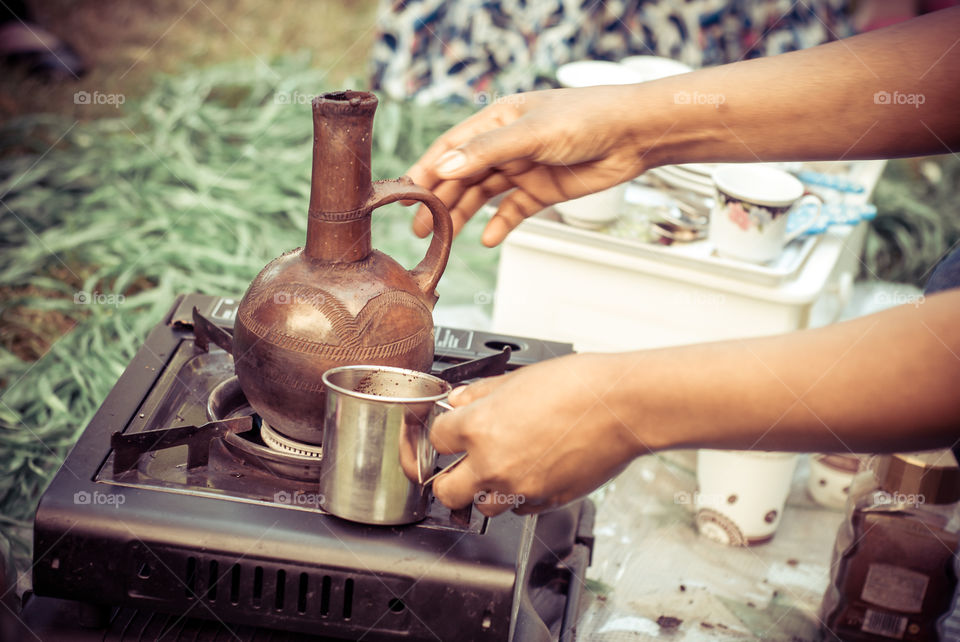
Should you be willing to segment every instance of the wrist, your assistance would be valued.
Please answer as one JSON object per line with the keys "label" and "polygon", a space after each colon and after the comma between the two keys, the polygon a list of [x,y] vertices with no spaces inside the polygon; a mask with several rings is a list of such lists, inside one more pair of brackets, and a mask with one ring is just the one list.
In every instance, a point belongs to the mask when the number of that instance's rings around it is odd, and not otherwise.
{"label": "wrist", "polygon": [[592,384],[590,388],[598,391],[597,395],[586,400],[593,408],[588,410],[596,415],[605,439],[624,455],[624,460],[628,461],[642,455],[672,447],[667,435],[660,430],[666,418],[660,416],[655,404],[648,404],[651,393],[655,393],[655,382],[645,382],[646,375],[637,364],[630,359],[630,353],[587,353],[577,355],[586,366],[581,370]]}
{"label": "wrist", "polygon": [[628,117],[627,139],[634,142],[634,152],[643,170],[670,164],[711,160],[715,150],[724,144],[724,132],[720,120],[725,98],[718,94],[690,91],[690,81],[666,78],[630,86],[627,102],[631,107]]}

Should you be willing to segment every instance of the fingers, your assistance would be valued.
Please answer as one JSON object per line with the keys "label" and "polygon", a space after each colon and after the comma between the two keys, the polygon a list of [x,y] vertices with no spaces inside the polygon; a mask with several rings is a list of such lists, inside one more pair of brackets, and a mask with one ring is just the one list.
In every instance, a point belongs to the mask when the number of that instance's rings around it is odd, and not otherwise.
{"label": "fingers", "polygon": [[432,190],[439,180],[436,170],[436,166],[440,157],[486,131],[500,127],[504,124],[503,120],[504,116],[503,111],[496,106],[492,106],[484,109],[461,122],[450,129],[439,137],[406,173],[417,184]]}
{"label": "fingers", "polygon": [[450,213],[456,228],[458,220],[461,226],[467,222],[482,207],[492,198],[513,188],[513,184],[508,177],[500,173],[493,173],[483,181],[468,188],[460,195],[458,200],[450,205]]}
{"label": "fingers", "polygon": [[463,462],[454,468],[450,472],[440,476],[433,482],[433,493],[440,502],[449,508],[454,509],[462,508],[473,503],[482,514],[492,517],[517,507],[517,504],[501,501],[505,494],[481,489],[481,485],[477,474],[471,467],[470,457],[466,457]]}
{"label": "fingers", "polygon": [[[438,139],[423,156],[408,170],[407,175],[417,184],[429,190],[436,191],[459,179],[475,178],[474,182],[482,181],[492,169],[519,159],[526,159],[535,152],[540,141],[530,128],[521,119],[503,127],[503,113],[488,108],[452,129]],[[413,232],[422,239],[432,230],[432,220],[422,206],[414,217]],[[446,199],[439,195],[451,208],[465,190],[464,184],[459,182],[446,189],[452,198]],[[473,209],[461,208],[461,223],[459,227],[455,226],[455,234],[474,213],[478,207]]]}
{"label": "fingers", "polygon": [[521,189],[516,189],[502,201],[495,215],[488,223],[483,233],[481,240],[486,247],[494,247],[502,242],[510,232],[528,217],[547,207],[545,203],[533,197],[527,192]]}
{"label": "fingers", "polygon": [[439,454],[448,454],[469,451],[472,441],[464,432],[464,428],[471,420],[470,409],[461,408],[488,395],[512,375],[502,375],[481,379],[474,383],[456,388],[448,395],[448,402],[458,410],[443,413],[435,419],[430,432],[430,441]]}
{"label": "fingers", "polygon": [[[413,231],[417,237],[424,238],[432,232],[433,227],[432,216],[427,207],[421,205],[415,214],[412,226]],[[404,202],[404,205],[413,204],[416,202]]]}
{"label": "fingers", "polygon": [[540,142],[528,125],[521,119],[509,125],[478,134],[457,147],[446,152],[435,161],[434,171],[440,178],[449,180],[468,177],[513,161],[528,158],[534,154]]}
{"label": "fingers", "polygon": [[493,517],[514,508],[516,504],[511,504],[501,500],[506,495],[495,491],[481,490],[474,495],[474,502],[480,512],[488,517]]}
{"label": "fingers", "polygon": [[479,487],[479,479],[472,467],[472,463],[469,456],[450,471],[436,478],[433,482],[433,493],[440,502],[449,508],[456,509],[465,507],[473,503]]}
{"label": "fingers", "polygon": [[431,443],[439,454],[450,454],[468,451],[469,442],[461,433],[462,420],[461,413],[449,412],[442,414],[435,419],[431,428],[429,436]]}
{"label": "fingers", "polygon": [[[499,173],[492,173],[483,180],[465,189],[461,187],[468,181],[451,181],[441,184],[437,191],[439,197],[441,189],[447,194],[446,186],[454,186],[450,191],[458,191],[446,200],[453,225],[454,235],[458,234],[470,219],[492,198],[514,187],[509,178]],[[429,216],[429,212],[418,212],[419,223],[432,222]],[[414,227],[415,231],[423,228]]]}
{"label": "fingers", "polygon": [[[450,210],[462,193],[467,187],[467,181],[449,181],[438,184],[440,185],[432,188],[436,196],[447,206],[448,210]],[[416,212],[413,223],[413,231],[418,237],[422,238],[428,235],[433,229],[433,218],[429,209],[425,206],[421,205]],[[458,233],[461,226],[457,226],[454,220],[454,235]]]}

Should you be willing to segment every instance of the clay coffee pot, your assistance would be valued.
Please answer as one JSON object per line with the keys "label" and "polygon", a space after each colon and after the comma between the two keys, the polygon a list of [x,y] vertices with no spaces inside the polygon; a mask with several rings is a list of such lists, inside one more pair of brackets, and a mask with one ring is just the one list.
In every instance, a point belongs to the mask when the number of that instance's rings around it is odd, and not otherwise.
{"label": "clay coffee pot", "polygon": [[[435,289],[448,260],[452,239],[452,222],[445,206],[433,193],[405,179],[371,182],[371,138],[377,97],[367,92],[345,91],[324,94],[313,99],[314,138],[312,179],[306,246],[287,253],[269,263],[252,282],[240,304],[234,329],[233,352],[239,383],[253,409],[276,430],[295,440],[321,445],[324,402],[322,375],[332,367],[355,364],[386,365],[428,372],[432,364],[434,344],[432,310],[437,298]],[[371,211],[399,199],[425,202],[432,213],[434,234],[424,259],[410,272],[386,255],[371,248]]]}

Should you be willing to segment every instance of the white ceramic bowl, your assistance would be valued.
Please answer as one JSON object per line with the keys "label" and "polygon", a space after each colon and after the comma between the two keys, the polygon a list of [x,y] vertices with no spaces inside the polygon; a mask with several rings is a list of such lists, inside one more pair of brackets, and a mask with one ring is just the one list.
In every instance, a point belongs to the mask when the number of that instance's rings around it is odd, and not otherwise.
{"label": "white ceramic bowl", "polygon": [[645,80],[641,74],[618,63],[603,61],[584,60],[565,64],[557,69],[557,79],[561,86],[569,88],[574,88],[604,85],[618,85],[639,83]]}
{"label": "white ceramic bowl", "polygon": [[649,81],[690,72],[693,68],[681,62],[668,58],[656,56],[640,55],[642,56],[631,56],[623,59],[618,63],[641,75],[643,81]]}
{"label": "white ceramic bowl", "polygon": [[625,199],[626,182],[610,188],[578,198],[554,204],[554,208],[565,223],[578,227],[588,229],[600,229],[612,223],[618,218]]}

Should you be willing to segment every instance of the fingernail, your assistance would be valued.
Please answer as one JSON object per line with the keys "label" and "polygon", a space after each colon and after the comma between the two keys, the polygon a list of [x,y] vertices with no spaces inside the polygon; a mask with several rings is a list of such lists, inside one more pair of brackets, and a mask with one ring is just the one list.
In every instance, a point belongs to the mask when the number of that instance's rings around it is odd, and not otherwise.
{"label": "fingernail", "polygon": [[451,150],[442,155],[436,162],[436,169],[439,173],[446,174],[455,172],[464,166],[466,162],[466,157],[464,153],[458,150]]}
{"label": "fingernail", "polygon": [[460,386],[453,389],[448,395],[448,401],[452,402],[459,398],[462,394],[462,391],[465,390],[466,386]]}

